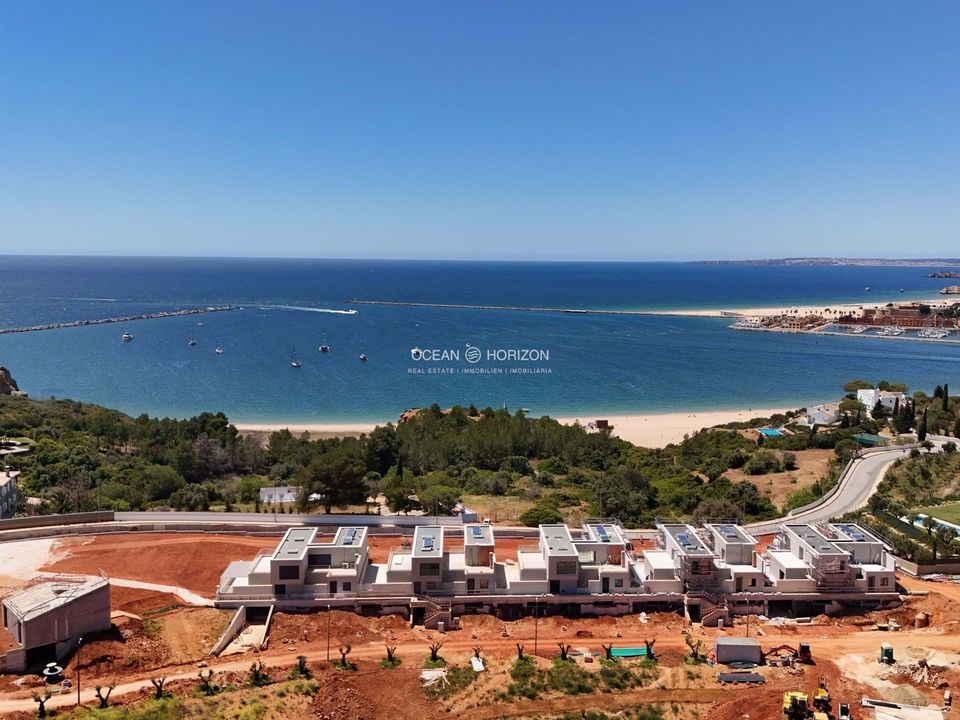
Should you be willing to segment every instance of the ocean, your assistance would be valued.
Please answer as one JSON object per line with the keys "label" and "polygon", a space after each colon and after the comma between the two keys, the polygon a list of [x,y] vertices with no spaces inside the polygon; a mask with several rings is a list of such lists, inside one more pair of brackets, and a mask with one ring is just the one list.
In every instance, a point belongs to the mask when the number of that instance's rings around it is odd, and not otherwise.
{"label": "ocean", "polygon": [[[549,308],[654,310],[767,306],[929,298],[945,283],[926,276],[933,268],[912,267],[705,265],[680,263],[560,263],[40,257],[0,256],[0,328],[232,304],[242,309],[229,312],[0,335],[0,361],[30,396],[68,398],[99,403],[133,414],[178,417],[222,409],[234,422],[361,422],[393,420],[405,409],[434,403],[523,408],[535,414],[580,416],[802,405],[838,398],[843,382],[856,377],[902,381],[922,390],[948,381],[960,388],[960,347],[901,341],[731,331],[729,319],[582,314],[349,304],[350,299]],[[133,342],[121,342],[124,330],[134,335]]]}

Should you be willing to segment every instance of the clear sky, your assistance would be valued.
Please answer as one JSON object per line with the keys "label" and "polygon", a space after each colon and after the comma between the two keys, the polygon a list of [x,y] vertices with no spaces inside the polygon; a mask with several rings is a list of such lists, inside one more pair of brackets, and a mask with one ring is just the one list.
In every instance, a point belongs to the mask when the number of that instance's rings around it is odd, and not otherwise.
{"label": "clear sky", "polygon": [[919,2],[622,2],[396,2],[98,1],[37,3],[8,0],[0,5],[0,253],[45,253],[505,259],[674,259],[843,255],[904,257],[960,254],[960,2]]}

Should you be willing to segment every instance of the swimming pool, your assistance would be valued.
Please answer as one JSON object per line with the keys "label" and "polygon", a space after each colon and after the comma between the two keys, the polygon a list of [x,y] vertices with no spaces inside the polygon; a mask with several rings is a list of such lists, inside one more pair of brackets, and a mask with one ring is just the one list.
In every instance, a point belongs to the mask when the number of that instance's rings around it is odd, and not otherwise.
{"label": "swimming pool", "polygon": [[762,428],[757,430],[760,434],[766,437],[778,437],[784,435],[780,430],[771,428]]}

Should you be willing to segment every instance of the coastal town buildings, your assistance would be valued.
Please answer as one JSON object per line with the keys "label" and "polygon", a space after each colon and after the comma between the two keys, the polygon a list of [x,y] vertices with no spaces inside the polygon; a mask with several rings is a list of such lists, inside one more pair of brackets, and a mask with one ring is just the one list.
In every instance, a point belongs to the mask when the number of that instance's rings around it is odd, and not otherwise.
{"label": "coastal town buildings", "polygon": [[709,625],[743,612],[811,614],[848,604],[875,606],[896,599],[893,557],[880,539],[861,526],[848,523],[811,525],[789,523],[763,545],[743,527],[729,523],[712,523],[699,527],[676,523],[658,523],[655,537],[641,542],[631,541],[616,521],[595,520],[574,531],[562,524],[541,525],[529,544],[511,544],[511,550],[498,558],[496,529],[486,524],[446,525],[417,525],[411,537],[391,548],[386,563],[370,561],[367,527],[338,527],[332,537],[320,535],[318,528],[290,528],[274,551],[261,553],[251,561],[233,561],[224,573],[215,594],[219,607],[262,606],[293,610],[332,605],[367,613],[401,612],[409,617],[450,619],[464,613],[484,612],[510,618],[526,613],[535,601],[567,614],[617,614],[662,608],[682,609],[691,618]]}

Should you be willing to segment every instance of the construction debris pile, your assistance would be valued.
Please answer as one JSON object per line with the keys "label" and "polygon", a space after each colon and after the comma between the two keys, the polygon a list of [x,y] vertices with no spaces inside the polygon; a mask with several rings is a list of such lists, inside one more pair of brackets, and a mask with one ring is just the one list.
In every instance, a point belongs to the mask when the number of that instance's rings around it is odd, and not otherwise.
{"label": "construction debris pile", "polygon": [[948,671],[946,667],[931,665],[923,658],[917,662],[911,663],[896,663],[889,667],[889,671],[881,678],[885,679],[891,675],[906,676],[915,684],[936,688],[947,687],[948,683],[942,674]]}

